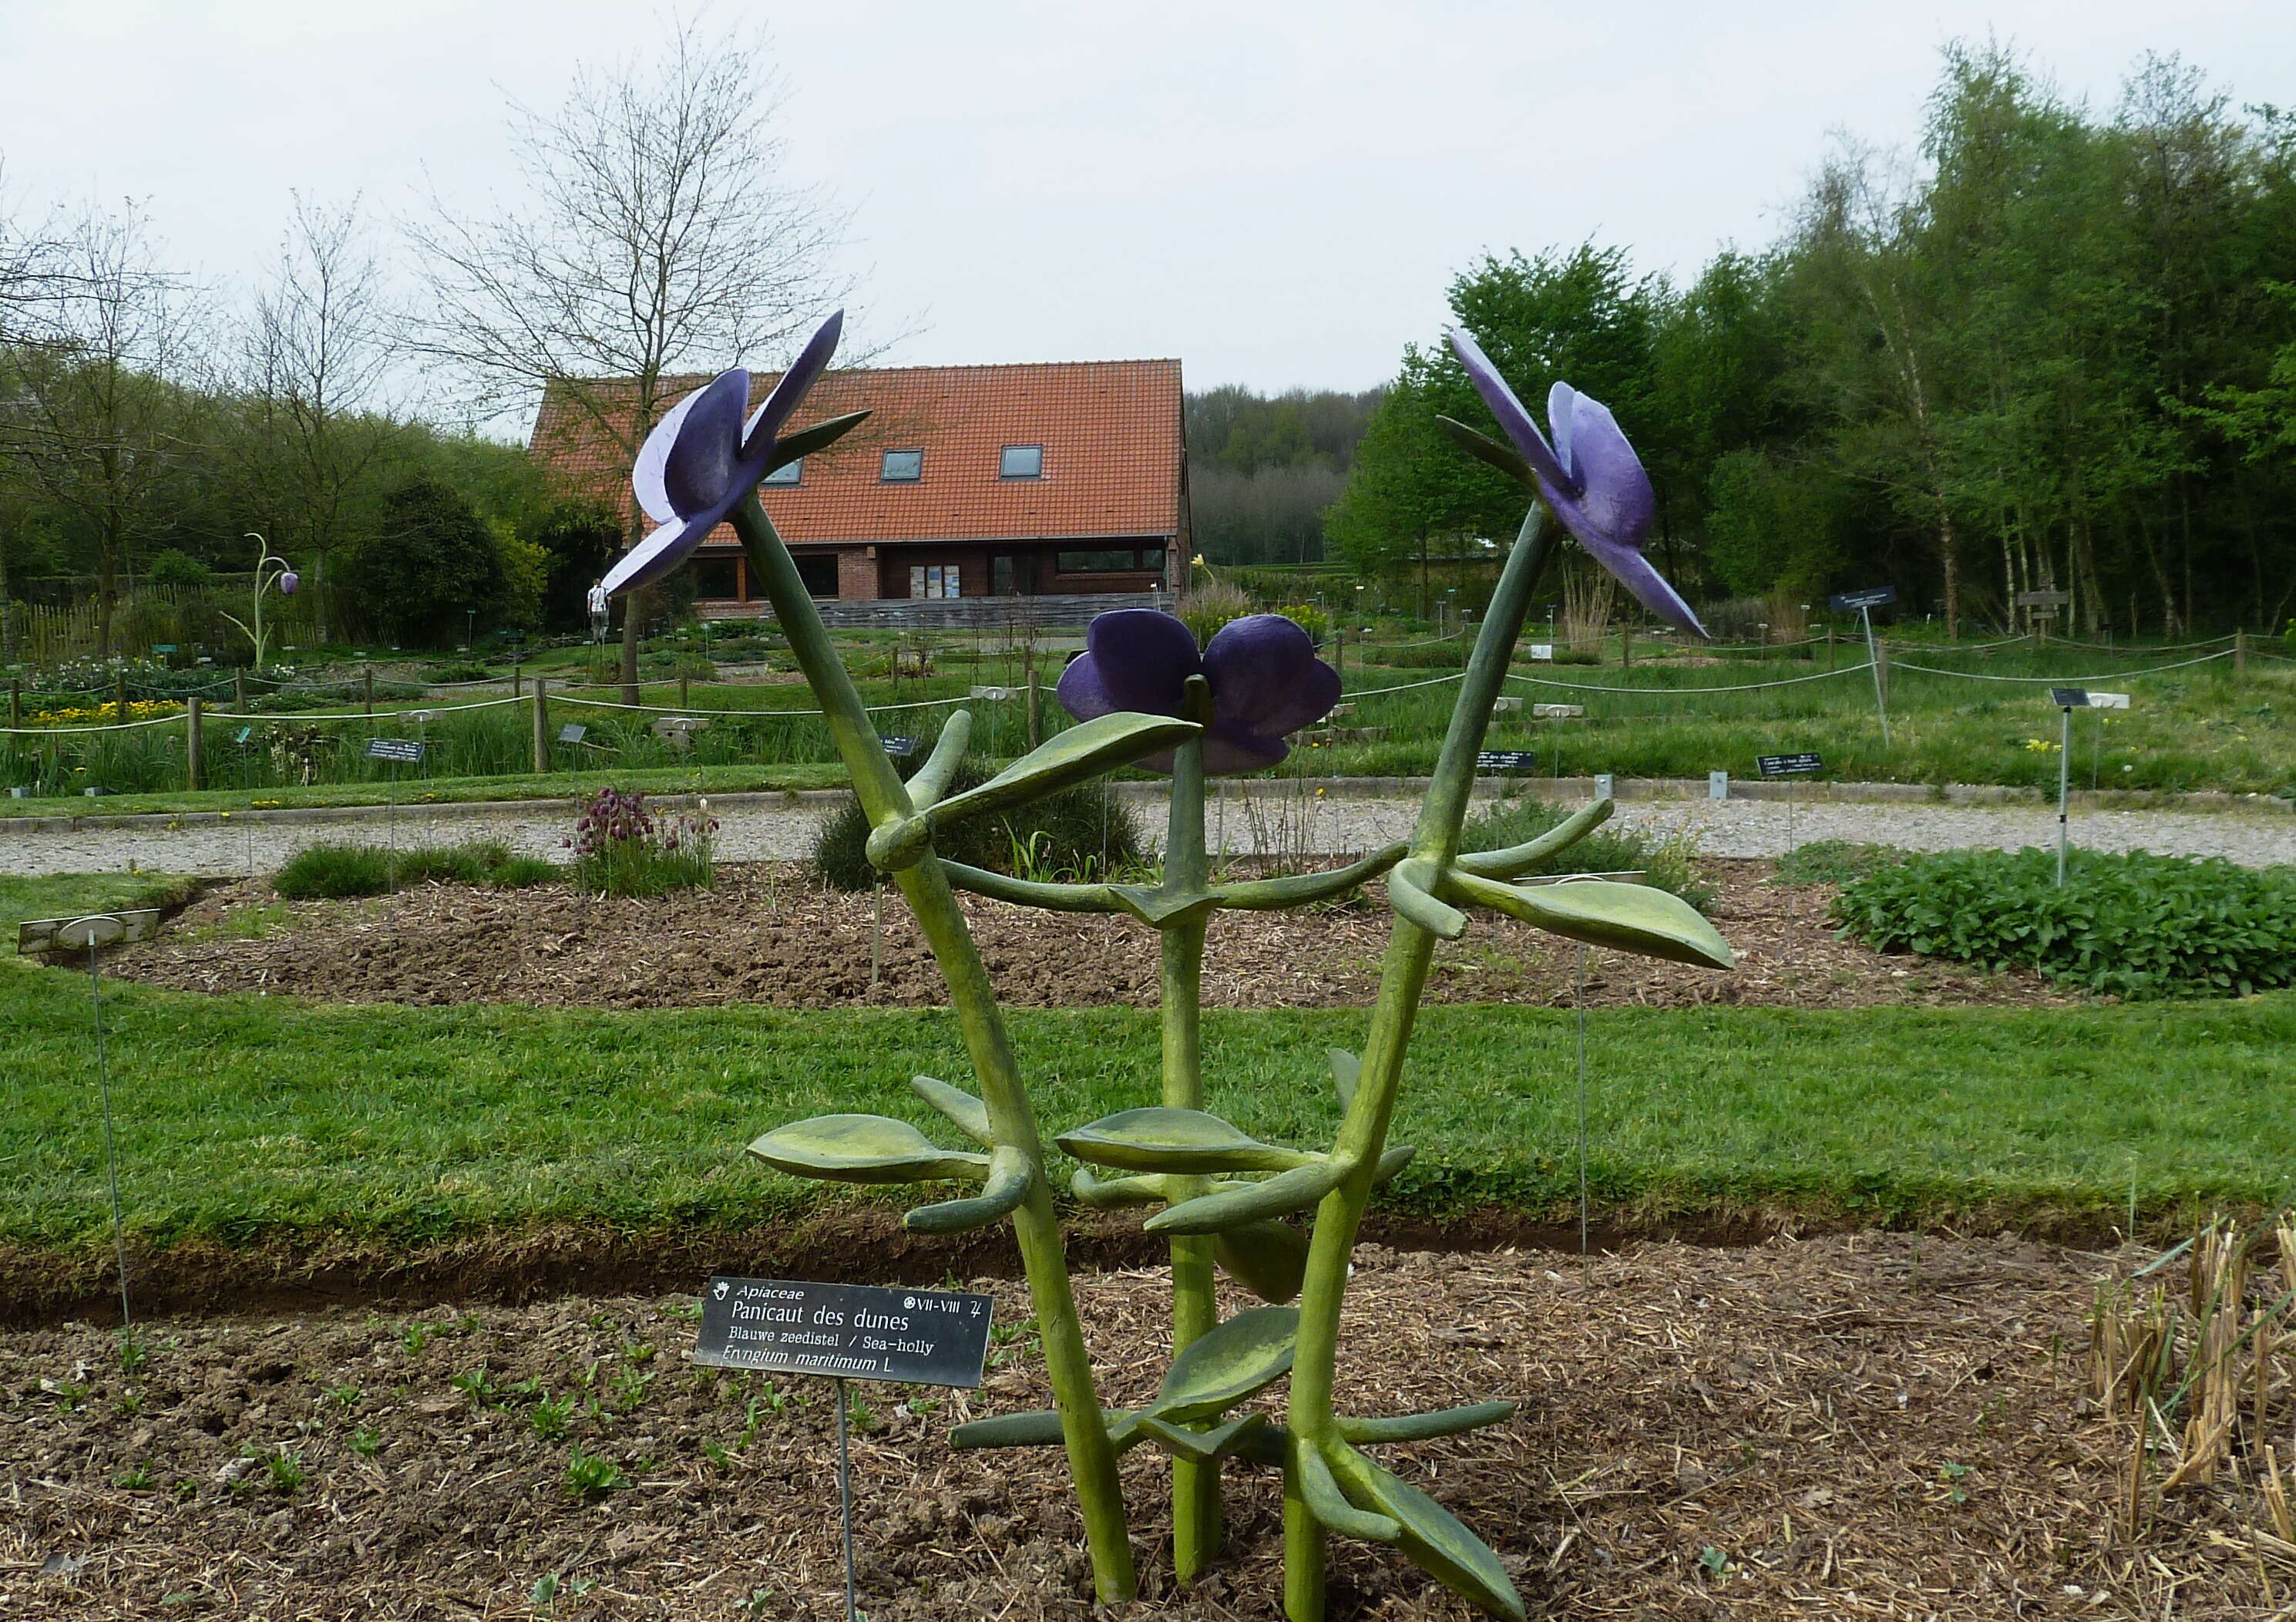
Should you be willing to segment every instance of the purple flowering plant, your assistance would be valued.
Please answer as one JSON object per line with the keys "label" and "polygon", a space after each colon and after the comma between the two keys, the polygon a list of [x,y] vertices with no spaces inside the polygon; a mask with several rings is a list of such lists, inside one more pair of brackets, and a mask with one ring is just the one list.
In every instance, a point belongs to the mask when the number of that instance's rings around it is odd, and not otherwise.
{"label": "purple flowering plant", "polygon": [[1657,510],[1654,491],[1639,457],[1607,407],[1557,380],[1547,397],[1551,443],[1471,333],[1455,328],[1447,337],[1471,383],[1495,416],[1513,449],[1450,418],[1438,420],[1464,448],[1534,490],[1555,517],[1595,559],[1650,611],[1680,628],[1702,637],[1707,634],[1693,611],[1642,554]]}
{"label": "purple flowering plant", "polygon": [[561,843],[574,853],[576,884],[583,890],[622,897],[656,895],[678,890],[708,886],[714,874],[713,840],[719,826],[702,800],[694,816],[658,817],[644,793],[607,786],[585,798],[572,835]]}
{"label": "purple flowering plant", "polygon": [[[1259,613],[1223,625],[1199,655],[1195,637],[1178,618],[1152,609],[1127,609],[1097,615],[1086,630],[1086,652],[1065,668],[1055,689],[1060,703],[1079,721],[1121,711],[1182,716],[1190,679],[1201,677],[1209,689],[1212,712],[1201,744],[1204,771],[1216,776],[1254,771],[1278,764],[1288,755],[1287,737],[1327,714],[1341,695],[1341,679],[1333,668],[1320,660],[1306,630],[1283,615]],[[1168,774],[1174,756],[1167,751],[1141,763]]]}

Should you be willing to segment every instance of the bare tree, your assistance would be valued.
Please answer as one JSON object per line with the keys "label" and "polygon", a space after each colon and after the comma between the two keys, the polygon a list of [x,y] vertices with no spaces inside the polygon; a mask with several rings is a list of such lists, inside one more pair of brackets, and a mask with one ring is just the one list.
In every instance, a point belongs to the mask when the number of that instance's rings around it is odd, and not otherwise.
{"label": "bare tree", "polygon": [[[693,23],[676,24],[658,62],[581,70],[555,113],[517,110],[512,145],[532,196],[526,207],[461,217],[434,198],[429,218],[408,229],[430,278],[430,301],[413,339],[417,350],[455,362],[471,381],[471,404],[489,415],[530,406],[543,391],[556,391],[582,426],[632,459],[677,391],[676,375],[779,353],[849,288],[831,264],[846,221],[818,191],[787,181],[773,111],[785,94],[758,34],[702,35]],[[626,610],[620,655],[625,701],[636,703],[638,601]],[[641,537],[645,518],[626,490],[627,533]]]}
{"label": "bare tree", "polygon": [[298,196],[272,276],[258,294],[242,339],[242,465],[275,548],[307,564],[315,580],[324,581],[326,558],[348,539],[345,524],[355,497],[390,444],[397,427],[380,398],[398,351],[398,323],[385,299],[382,267],[365,232],[357,199],[334,210]]}
{"label": "bare tree", "polygon": [[140,544],[168,523],[168,493],[183,471],[184,395],[175,381],[188,355],[185,291],[180,280],[152,264],[144,215],[131,204],[114,215],[90,209],[64,232],[24,309],[25,328],[4,355],[15,431],[12,457],[42,501],[66,512],[94,551],[97,564],[99,653],[109,655],[119,577]]}

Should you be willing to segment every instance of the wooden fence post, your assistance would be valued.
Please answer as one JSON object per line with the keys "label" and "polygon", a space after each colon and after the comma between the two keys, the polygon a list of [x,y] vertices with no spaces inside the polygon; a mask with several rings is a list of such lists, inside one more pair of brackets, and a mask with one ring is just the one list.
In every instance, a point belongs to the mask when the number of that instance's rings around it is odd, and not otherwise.
{"label": "wooden fence post", "polygon": [[186,787],[193,792],[203,787],[202,698],[193,694],[186,698]]}
{"label": "wooden fence post", "polygon": [[1621,669],[1630,668],[1632,660],[1631,646],[1631,630],[1629,625],[1622,622],[1620,627],[1621,636]]}
{"label": "wooden fence post", "polygon": [[371,665],[364,668],[363,671],[365,693],[365,708],[367,718],[372,719],[373,712],[373,669]]}
{"label": "wooden fence post", "polygon": [[550,769],[547,704],[545,693],[546,679],[538,674],[534,686],[532,699],[532,746],[533,770],[537,774],[546,774]]}
{"label": "wooden fence post", "polygon": [[19,679],[12,679],[9,685],[9,726],[12,729],[20,729],[22,725],[21,713],[21,685]]}
{"label": "wooden fence post", "polygon": [[1825,634],[1827,651],[1827,668],[1830,672],[1837,668],[1837,655],[1835,634],[1833,626],[1828,626]]}
{"label": "wooden fence post", "polygon": [[115,701],[117,719],[124,723],[128,718],[127,680],[125,671],[121,671],[115,675]]}
{"label": "wooden fence post", "polygon": [[512,670],[512,696],[515,699],[522,695],[522,677],[521,662],[514,657]]}
{"label": "wooden fence post", "polygon": [[247,697],[245,684],[245,672],[243,668],[234,668],[233,675],[234,687],[234,708],[236,712],[246,713]]}
{"label": "wooden fence post", "polygon": [[2235,673],[2244,672],[2247,663],[2247,653],[2246,634],[2244,630],[2235,630],[2233,646],[2234,667]]}

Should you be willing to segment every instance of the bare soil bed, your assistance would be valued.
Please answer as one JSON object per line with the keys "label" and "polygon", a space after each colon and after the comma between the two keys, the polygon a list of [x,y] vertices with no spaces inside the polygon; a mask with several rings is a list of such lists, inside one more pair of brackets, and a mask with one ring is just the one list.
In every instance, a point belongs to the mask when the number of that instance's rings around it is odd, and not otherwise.
{"label": "bare soil bed", "polygon": [[[331,1001],[440,1004],[481,1001],[623,1009],[751,1003],[786,1008],[938,1004],[946,999],[940,976],[898,893],[887,892],[872,984],[873,898],[821,890],[783,865],[722,868],[715,890],[645,901],[602,901],[558,884],[504,893],[437,884],[370,901],[282,904],[263,880],[236,880],[209,890],[160,939],[119,950],[114,973],[190,991],[289,993]],[[2070,1000],[2029,971],[1993,975],[1929,959],[1884,955],[1836,938],[1824,920],[1833,887],[1774,885],[1768,861],[1713,860],[1702,867],[1718,896],[1707,911],[1741,957],[1733,975],[1600,951],[1588,953],[1587,1000],[1595,1006],[1787,1005],[1816,1008],[2033,1004]],[[1204,1000],[1215,1008],[1303,1008],[1371,1003],[1391,922],[1384,906],[1367,902],[1305,913],[1217,913],[1208,939]],[[1124,918],[1047,914],[968,897],[964,902],[1000,998],[1008,1006],[1152,1005],[1158,997],[1158,958],[1146,931]],[[1574,995],[1577,949],[1524,925],[1486,914],[1460,943],[1439,946],[1427,994],[1431,1000],[1568,1006]]]}
{"label": "bare soil bed", "polygon": [[[2173,1495],[2136,1548],[2113,1533],[2128,1426],[2088,1404],[2084,1319],[2095,1280],[2135,1261],[2011,1239],[1945,1239],[1866,1232],[1726,1251],[1653,1244],[1590,1260],[1521,1250],[1452,1256],[1366,1248],[1350,1299],[1344,1405],[1383,1412],[1508,1396],[1522,1406],[1508,1426],[1390,1452],[1390,1464],[1437,1494],[1499,1550],[1536,1613],[1565,1618],[2267,1617],[2296,1589],[2296,1556],[2254,1532],[2245,1488],[2226,1484]],[[833,1618],[840,1613],[833,1414],[824,1384],[693,1368],[691,1297],[574,1297],[530,1306],[157,1321],[142,1326],[127,1361],[118,1330],[80,1326],[0,1334],[0,1615],[14,1618]],[[857,1385],[868,1411],[855,1451],[863,1608],[876,1622],[1086,1616],[1090,1583],[1062,1470],[1048,1452],[953,1453],[943,1438],[953,1422],[1046,1401],[1032,1337],[1007,1340],[980,1393]],[[1249,1468],[1233,1478],[1230,1553],[1195,1591],[1171,1591],[1160,1461],[1143,1450],[1125,1461],[1145,1596],[1113,1618],[1266,1618],[1279,1593],[1278,1483]],[[1079,1280],[1088,1333],[1112,1402],[1143,1399],[1161,1363],[1163,1277],[1141,1270]],[[1335,1541],[1334,1618],[1464,1618],[1467,1608],[1383,1550]],[[626,1484],[583,1494],[568,1484],[578,1452],[619,1470]],[[1026,1314],[1020,1285],[982,1280],[1006,1326]]]}

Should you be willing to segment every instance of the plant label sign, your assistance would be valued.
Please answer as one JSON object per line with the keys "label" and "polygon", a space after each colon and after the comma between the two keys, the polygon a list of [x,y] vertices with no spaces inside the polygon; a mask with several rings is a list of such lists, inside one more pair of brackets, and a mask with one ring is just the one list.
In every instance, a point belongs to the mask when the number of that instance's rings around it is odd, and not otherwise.
{"label": "plant label sign", "polygon": [[1823,770],[1821,756],[1816,751],[1794,753],[1757,756],[1757,763],[1760,776],[1767,778],[1816,774]]}
{"label": "plant label sign", "polygon": [[1530,659],[1536,662],[1551,662],[1554,659],[1554,644],[1529,644],[1529,653]]}
{"label": "plant label sign", "polygon": [[1894,588],[1880,587],[1830,596],[1829,604],[1835,612],[1848,613],[1895,603],[1896,597]]}
{"label": "plant label sign", "polygon": [[574,745],[582,743],[586,736],[586,728],[584,724],[569,722],[562,726],[557,735],[557,741],[562,744]]}
{"label": "plant label sign", "polygon": [[2126,710],[2130,707],[2130,695],[2124,693],[2112,693],[2091,689],[2087,692],[2088,708]]}
{"label": "plant label sign", "polygon": [[917,751],[917,741],[914,737],[889,736],[882,739],[883,749],[890,758],[903,758],[914,756]]}
{"label": "plant label sign", "polygon": [[1476,761],[1476,770],[1480,773],[1529,773],[1535,770],[1534,752],[1524,750],[1485,750],[1479,753]]}
{"label": "plant label sign", "polygon": [[422,741],[378,737],[369,740],[364,753],[370,758],[402,763],[420,763],[425,755],[426,745]]}
{"label": "plant label sign", "polygon": [[2062,709],[2090,707],[2090,696],[2087,690],[2074,687],[2051,687],[2051,704]]}
{"label": "plant label sign", "polygon": [[712,1366],[801,1374],[977,1388],[981,1383],[994,1304],[989,1297],[953,1292],[714,1276],[705,1290],[693,1362]]}

